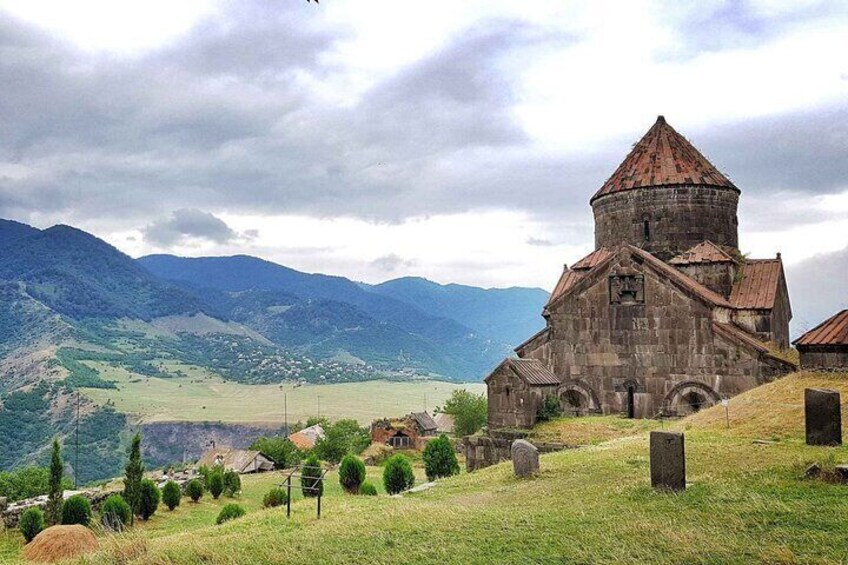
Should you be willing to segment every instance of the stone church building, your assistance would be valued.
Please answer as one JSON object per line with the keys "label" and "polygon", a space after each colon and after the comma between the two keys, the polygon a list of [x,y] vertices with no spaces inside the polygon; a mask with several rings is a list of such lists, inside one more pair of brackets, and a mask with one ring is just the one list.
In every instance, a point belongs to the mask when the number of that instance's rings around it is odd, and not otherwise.
{"label": "stone church building", "polygon": [[565,411],[573,413],[616,413],[637,418],[682,415],[716,403],[796,369],[770,352],[790,346],[788,325],[792,315],[781,258],[748,260],[738,249],[737,205],[741,191],[660,116],[613,174],[590,200],[595,220],[595,251],[564,270],[542,313],[547,327],[516,348],[518,358],[504,360],[487,378],[489,428],[533,426],[539,406],[547,395],[556,395]]}

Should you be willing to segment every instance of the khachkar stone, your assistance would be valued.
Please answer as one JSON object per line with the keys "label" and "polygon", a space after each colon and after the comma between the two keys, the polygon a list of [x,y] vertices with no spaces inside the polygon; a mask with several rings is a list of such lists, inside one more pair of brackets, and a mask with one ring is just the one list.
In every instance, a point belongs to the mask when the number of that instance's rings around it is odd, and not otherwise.
{"label": "khachkar stone", "polygon": [[825,389],[813,389],[807,388],[805,392],[805,409],[806,443],[811,445],[837,446],[842,444],[840,401],[840,394],[836,391]]}
{"label": "khachkar stone", "polygon": [[650,467],[652,487],[662,490],[683,491],[686,487],[684,436],[681,432],[652,431],[650,435]]}
{"label": "khachkar stone", "polygon": [[513,464],[514,472],[517,477],[527,477],[532,475],[539,470],[539,453],[536,447],[524,440],[519,439],[513,442],[511,448],[511,457]]}

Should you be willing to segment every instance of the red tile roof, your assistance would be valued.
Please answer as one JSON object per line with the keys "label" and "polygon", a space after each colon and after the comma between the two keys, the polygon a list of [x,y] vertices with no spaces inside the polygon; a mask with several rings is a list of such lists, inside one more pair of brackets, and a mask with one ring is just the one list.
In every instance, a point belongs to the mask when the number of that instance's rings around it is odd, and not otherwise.
{"label": "red tile roof", "polygon": [[741,280],[734,285],[731,292],[730,301],[733,306],[738,309],[770,309],[774,307],[782,272],[782,263],[780,259],[760,259],[756,260],[747,260],[741,269]]}
{"label": "red tile roof", "polygon": [[601,262],[612,254],[611,250],[605,247],[601,247],[580,260],[570,268],[574,270],[589,270]]}
{"label": "red tile roof", "polygon": [[668,264],[677,265],[688,265],[702,263],[710,263],[735,262],[732,257],[717,245],[708,240],[706,240],[671,259]]}
{"label": "red tile roof", "polygon": [[793,342],[796,345],[848,345],[848,308],[838,313],[804,334]]}
{"label": "red tile roof", "polygon": [[693,146],[680,134],[667,124],[663,116],[659,116],[656,122],[633,148],[625,159],[612,175],[593,197],[592,201],[603,195],[644,187],[659,186],[692,185],[711,186],[738,190],[731,181],[720,172]]}
{"label": "red tile roof", "polygon": [[562,274],[547,303],[550,304],[560,296],[566,292],[586,275],[584,271],[577,271],[566,269]]}

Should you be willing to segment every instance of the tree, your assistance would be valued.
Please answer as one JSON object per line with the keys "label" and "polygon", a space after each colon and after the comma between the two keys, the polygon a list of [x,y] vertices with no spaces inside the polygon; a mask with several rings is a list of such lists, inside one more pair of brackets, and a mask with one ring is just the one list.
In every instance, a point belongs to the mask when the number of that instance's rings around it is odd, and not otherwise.
{"label": "tree", "polygon": [[544,398],[542,403],[537,411],[537,420],[541,422],[548,421],[558,417],[562,414],[562,409],[559,400],[556,395],[548,394]]}
{"label": "tree", "polygon": [[423,455],[425,470],[428,480],[432,480],[438,478],[451,476],[459,473],[460,469],[454,448],[446,435],[442,434],[437,438],[429,441],[425,447]]}
{"label": "tree", "polygon": [[[0,472],[0,497],[6,497],[9,502],[13,502],[42,495],[48,494],[50,487],[50,468],[32,466],[6,472]],[[72,489],[72,483],[67,477],[63,477],[62,482],[63,489]]]}
{"label": "tree", "polygon": [[387,493],[392,494],[396,494],[409,489],[414,485],[414,474],[408,458],[402,454],[397,454],[388,459],[384,467],[383,478],[384,487]]}
{"label": "tree", "polygon": [[274,462],[276,468],[283,469],[297,464],[302,460],[302,455],[299,449],[288,438],[279,436],[271,437],[262,436],[258,438],[251,444],[250,449],[260,451]]}
{"label": "tree", "polygon": [[36,507],[30,507],[22,513],[19,523],[19,528],[27,543],[31,542],[44,528],[44,517],[42,511]]}
{"label": "tree", "polygon": [[234,497],[237,493],[241,491],[241,482],[239,474],[233,470],[229,470],[224,473],[223,479],[224,481],[224,493],[229,497]]}
{"label": "tree", "polygon": [[347,454],[359,454],[370,445],[370,433],[368,429],[360,426],[356,420],[350,419],[343,419],[324,427],[325,436],[316,442],[314,450],[318,457],[331,463],[338,463]]}
{"label": "tree", "polygon": [[302,493],[304,497],[316,497],[323,493],[323,480],[320,479],[322,473],[320,461],[314,454],[307,458],[302,469],[301,487]]}
{"label": "tree", "polygon": [[90,503],[88,499],[81,495],[73,495],[64,504],[62,508],[62,524],[67,525],[80,524],[78,525],[88,526],[91,520],[92,513]]}
{"label": "tree", "polygon": [[[123,497],[130,506],[133,516],[140,514],[140,507],[141,485],[143,478],[144,470],[144,466],[141,459],[141,437],[139,433],[136,433],[132,440],[129,455],[129,460],[125,468],[125,473]],[[131,524],[135,518],[131,516]]]}
{"label": "tree", "polygon": [[116,494],[109,497],[104,503],[101,509],[101,521],[103,526],[107,530],[118,532],[122,530],[130,523],[132,516],[132,512],[130,507],[121,495]]}
{"label": "tree", "polygon": [[197,503],[201,499],[203,495],[204,489],[203,485],[201,481],[197,479],[193,479],[186,485],[186,491],[189,496],[193,502]]}
{"label": "tree", "polygon": [[160,491],[156,484],[151,479],[144,479],[141,483],[139,493],[139,515],[144,520],[148,520],[157,510],[161,497]]}
{"label": "tree", "polygon": [[364,463],[358,457],[348,454],[342,460],[339,469],[339,481],[344,490],[349,493],[354,494],[358,493],[361,486],[366,477],[366,471]]}
{"label": "tree", "polygon": [[459,389],[454,391],[440,411],[454,417],[454,430],[457,436],[471,435],[480,430],[487,420],[487,399],[485,394],[474,394],[465,389]]}
{"label": "tree", "polygon": [[213,471],[210,476],[208,485],[209,491],[212,495],[214,499],[218,499],[222,493],[224,489],[224,481],[222,469],[218,468]]}
{"label": "tree", "polygon": [[54,439],[52,449],[52,453],[50,471],[50,480],[47,504],[45,510],[46,525],[50,526],[60,524],[62,520],[63,492],[63,487],[62,483],[63,475],[63,467],[58,439]]}
{"label": "tree", "polygon": [[175,508],[179,506],[181,498],[181,494],[179,485],[170,479],[164,486],[162,490],[162,500],[171,512]]}

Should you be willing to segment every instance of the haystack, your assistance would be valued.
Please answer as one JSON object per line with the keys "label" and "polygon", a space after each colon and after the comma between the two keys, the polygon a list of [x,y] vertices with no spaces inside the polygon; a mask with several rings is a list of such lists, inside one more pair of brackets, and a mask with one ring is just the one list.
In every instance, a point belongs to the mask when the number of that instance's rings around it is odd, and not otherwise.
{"label": "haystack", "polygon": [[81,525],[64,525],[50,527],[38,534],[24,549],[23,554],[26,559],[30,561],[50,563],[71,558],[94,551],[98,548],[98,541],[92,532],[87,528]]}

